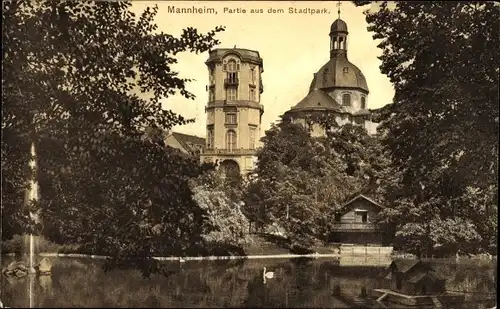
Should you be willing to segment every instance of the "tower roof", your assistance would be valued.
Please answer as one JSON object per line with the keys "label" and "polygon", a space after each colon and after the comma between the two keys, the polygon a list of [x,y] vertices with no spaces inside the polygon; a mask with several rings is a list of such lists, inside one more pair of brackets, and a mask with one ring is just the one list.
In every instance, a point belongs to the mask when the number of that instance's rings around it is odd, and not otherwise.
{"label": "tower roof", "polygon": [[339,32],[348,33],[348,30],[346,22],[345,22],[339,18],[333,22],[330,28],[330,34]]}
{"label": "tower roof", "polygon": [[333,57],[324,65],[320,69],[314,76],[310,86],[309,92],[311,92],[315,89],[342,88],[351,88],[360,89],[368,93],[369,91],[365,76],[363,74],[359,68],[347,60],[346,56],[340,54]]}
{"label": "tower roof", "polygon": [[258,51],[233,47],[235,48],[220,48],[209,51],[209,57],[205,63],[208,64],[214,62],[221,62],[223,58],[227,55],[231,54],[235,55],[243,61],[251,62],[262,66],[263,62]]}

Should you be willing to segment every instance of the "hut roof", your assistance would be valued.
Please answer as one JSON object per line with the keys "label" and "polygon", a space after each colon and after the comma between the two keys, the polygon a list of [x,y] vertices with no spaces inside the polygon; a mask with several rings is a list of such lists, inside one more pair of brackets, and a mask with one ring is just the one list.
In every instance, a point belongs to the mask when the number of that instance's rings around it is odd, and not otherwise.
{"label": "hut roof", "polygon": [[437,273],[433,271],[429,271],[429,272],[416,273],[408,277],[407,280],[412,283],[416,283],[427,277],[432,280],[435,281],[442,281],[447,280],[441,276]]}
{"label": "hut roof", "polygon": [[446,277],[441,274],[432,267],[429,263],[423,262],[419,260],[394,260],[389,267],[390,271],[385,274],[384,278],[388,279],[392,279],[392,273],[397,272],[402,273],[407,281],[412,283],[416,283],[427,277],[433,280],[446,280]]}
{"label": "hut roof", "polygon": [[396,271],[404,273],[407,273],[417,265],[421,264],[422,262],[418,260],[394,260],[389,267],[394,268]]}
{"label": "hut roof", "polygon": [[412,283],[416,283],[423,279],[424,277],[428,276],[428,273],[423,272],[421,273],[416,273],[408,277],[407,280]]}
{"label": "hut roof", "polygon": [[353,203],[355,201],[359,199],[363,199],[366,200],[374,205],[375,205],[381,208],[385,208],[384,206],[370,198],[362,194],[358,194],[343,204],[343,207],[346,207]]}

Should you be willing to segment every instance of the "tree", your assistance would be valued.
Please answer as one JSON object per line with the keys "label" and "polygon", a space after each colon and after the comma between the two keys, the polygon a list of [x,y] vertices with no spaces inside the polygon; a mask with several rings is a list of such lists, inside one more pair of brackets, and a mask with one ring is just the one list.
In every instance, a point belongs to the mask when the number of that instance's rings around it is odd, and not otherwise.
{"label": "tree", "polygon": [[[37,206],[46,222],[51,221],[65,241],[79,241],[92,249],[98,249],[124,261],[121,265],[142,264],[145,275],[152,270],[151,257],[154,252],[177,252],[195,241],[203,229],[203,212],[192,200],[186,178],[198,176],[198,165],[144,137],[146,127],[163,130],[191,121],[162,108],[160,100],[179,93],[186,98],[195,98],[185,87],[188,81],[170,68],[176,62],[175,55],[180,52],[204,52],[219,43],[213,37],[222,27],[203,35],[189,27],[178,38],[158,31],[153,21],[158,8],[147,8],[138,19],[129,10],[130,2],[64,2],[39,0],[35,1],[11,1],[3,4],[3,50],[2,135],[7,132],[10,137],[1,144],[5,158],[18,158],[11,164],[2,157],[2,164],[10,167],[3,181],[11,187],[1,195],[9,202],[2,205],[4,213],[12,214],[12,219],[19,218],[20,192],[27,184],[24,171],[29,157],[28,147],[33,141],[38,149],[40,186],[42,199]],[[17,220],[15,224],[26,231],[31,227],[28,222]]]}
{"label": "tree", "polygon": [[[388,152],[382,145],[380,136],[378,134],[370,135],[364,126],[351,123],[339,125],[335,119],[336,115],[327,113],[313,116],[310,120],[319,124],[325,131],[325,141],[343,163],[345,167],[344,173],[351,178],[356,187],[348,197],[349,200],[356,195],[363,194],[383,204],[385,203],[384,189],[391,180],[392,174],[391,161],[389,157]],[[383,217],[379,217],[378,220],[384,224]],[[336,211],[342,211],[339,207]],[[390,224],[386,226],[390,229]],[[328,223],[332,222],[328,219]]]}
{"label": "tree", "polygon": [[[495,224],[483,222],[496,221],[497,203],[495,193],[498,187],[498,90],[499,56],[496,51],[500,46],[498,35],[499,5],[494,2],[436,2],[430,3],[398,2],[391,9],[386,1],[379,3],[379,11],[366,11],[366,19],[375,39],[381,39],[379,46],[383,50],[381,71],[389,77],[396,90],[394,100],[381,127],[384,143],[390,153],[393,164],[393,182],[385,194],[393,203],[386,213],[388,219],[399,224],[401,236],[415,235],[424,231],[419,247],[429,254],[436,245],[443,245],[443,241],[456,242],[470,248],[467,244],[476,241],[484,248],[495,249],[490,246],[492,237],[496,234]],[[460,233],[470,236],[456,238],[443,234],[438,237],[432,235],[439,231],[444,234],[451,222],[461,229]],[[365,5],[368,1],[358,1],[356,5]]]}
{"label": "tree", "polygon": [[246,210],[263,223],[277,223],[288,231],[288,237],[294,242],[308,246],[316,237],[325,240],[328,233],[327,218],[348,196],[359,189],[354,177],[345,173],[347,165],[340,156],[325,138],[313,138],[303,126],[287,122],[282,122],[269,129],[263,139],[264,147],[258,151],[258,162],[255,172],[257,176],[250,184],[247,205],[253,208]]}
{"label": "tree", "polygon": [[20,206],[25,203],[26,192],[29,187],[29,182],[26,180],[31,172],[28,164],[30,156],[30,152],[29,145],[13,131],[2,128],[2,136],[1,147],[2,189],[1,218],[2,222],[1,226],[2,240],[11,239],[14,235],[23,233],[30,222],[29,215],[29,208]]}
{"label": "tree", "polygon": [[206,212],[207,220],[211,228],[209,232],[202,235],[203,239],[208,246],[217,248],[218,246],[227,247],[236,247],[240,248],[248,242],[249,226],[249,222],[242,210],[241,188],[234,186],[235,180],[230,178],[226,178],[220,170],[211,170],[190,181],[191,188],[194,193],[194,199],[199,207]]}
{"label": "tree", "polygon": [[383,197],[381,188],[383,184],[387,179],[391,162],[387,152],[384,148],[378,135],[371,136],[363,126],[349,123],[339,126],[331,124],[334,120],[326,114],[317,120],[326,130],[326,141],[333,150],[337,153],[339,157],[346,165],[345,173],[355,178],[359,184],[360,189],[358,193],[366,194],[377,200],[383,201]]}

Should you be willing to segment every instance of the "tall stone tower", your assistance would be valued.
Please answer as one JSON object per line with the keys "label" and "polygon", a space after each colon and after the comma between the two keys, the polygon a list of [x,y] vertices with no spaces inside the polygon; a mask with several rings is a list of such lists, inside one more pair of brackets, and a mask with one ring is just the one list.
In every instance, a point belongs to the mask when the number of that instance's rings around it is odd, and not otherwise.
{"label": "tall stone tower", "polygon": [[201,162],[208,162],[217,163],[227,174],[236,173],[247,174],[253,167],[256,159],[255,154],[256,150],[260,145],[260,138],[261,118],[264,111],[263,105],[260,104],[263,87],[261,76],[263,72],[263,61],[257,51],[235,48],[229,49],[217,49],[210,51],[208,59],[206,63],[209,75],[208,94],[208,102],[205,110],[207,115],[206,148],[201,155]]}

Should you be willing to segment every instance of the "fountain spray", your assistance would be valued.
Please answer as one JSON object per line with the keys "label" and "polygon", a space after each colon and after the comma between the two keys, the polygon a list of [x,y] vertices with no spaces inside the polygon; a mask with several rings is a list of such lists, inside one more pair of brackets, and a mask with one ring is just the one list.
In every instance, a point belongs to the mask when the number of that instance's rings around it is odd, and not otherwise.
{"label": "fountain spray", "polygon": [[[36,201],[39,199],[38,184],[36,179],[37,160],[35,146],[34,141],[31,145],[30,154],[31,152],[31,158],[29,166],[34,172],[30,180],[30,188],[28,194],[28,201]],[[32,274],[35,273],[34,264],[34,253],[35,249],[34,242],[34,237],[32,233],[30,233],[29,238],[29,265],[28,272]],[[34,211],[30,211],[30,217],[35,223],[39,222],[38,214]]]}
{"label": "fountain spray", "polygon": [[[29,278],[28,283],[29,309],[34,307],[34,276],[36,273],[34,259],[34,253],[35,249],[34,242],[34,237],[31,232],[29,235],[29,263],[28,270]],[[29,165],[33,172],[30,181],[30,186],[28,194],[28,203],[32,201],[37,201],[39,198],[38,186],[36,174],[37,170],[37,158],[36,153],[35,144],[36,143],[32,142],[30,151],[31,159]],[[39,218],[37,213],[30,208],[30,217],[35,224],[39,223]]]}

